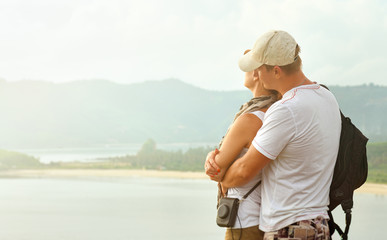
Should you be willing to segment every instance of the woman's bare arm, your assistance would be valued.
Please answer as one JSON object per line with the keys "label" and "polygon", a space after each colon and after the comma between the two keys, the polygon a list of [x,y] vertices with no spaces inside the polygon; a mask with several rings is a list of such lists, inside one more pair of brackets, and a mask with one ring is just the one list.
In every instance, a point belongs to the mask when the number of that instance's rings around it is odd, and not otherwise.
{"label": "woman's bare arm", "polygon": [[212,177],[219,179],[222,179],[225,174],[227,170],[238,156],[244,147],[248,148],[256,135],[258,130],[262,125],[262,121],[258,117],[253,114],[243,114],[236,120],[225,137],[222,145],[215,157],[215,162],[219,169],[218,174]]}

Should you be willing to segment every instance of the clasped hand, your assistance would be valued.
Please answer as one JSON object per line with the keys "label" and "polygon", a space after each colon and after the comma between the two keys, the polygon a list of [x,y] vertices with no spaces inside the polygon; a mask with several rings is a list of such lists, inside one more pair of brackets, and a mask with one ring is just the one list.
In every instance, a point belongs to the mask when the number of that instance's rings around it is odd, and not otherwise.
{"label": "clasped hand", "polygon": [[224,187],[221,183],[225,173],[224,172],[225,170],[220,169],[220,167],[216,164],[215,159],[216,155],[220,152],[218,151],[220,150],[216,149],[215,150],[208,153],[206,159],[204,166],[206,175],[207,175],[211,178],[210,179],[219,183],[219,187],[221,187],[222,191],[222,195],[225,196],[228,190],[228,189]]}
{"label": "clasped hand", "polygon": [[206,159],[204,166],[205,171],[206,175],[210,177],[210,179],[217,182],[221,182],[224,175],[225,174],[221,174],[220,175],[221,171],[220,167],[216,164],[215,159],[216,155],[220,152],[218,151],[220,150],[216,149],[215,150],[208,153]]}

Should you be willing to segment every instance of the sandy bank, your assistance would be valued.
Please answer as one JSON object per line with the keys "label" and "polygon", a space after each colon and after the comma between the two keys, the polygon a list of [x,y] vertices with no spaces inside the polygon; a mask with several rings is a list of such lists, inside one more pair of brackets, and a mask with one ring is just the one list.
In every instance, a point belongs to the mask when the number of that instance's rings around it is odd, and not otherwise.
{"label": "sandy bank", "polygon": [[[107,170],[99,169],[76,169],[72,170],[62,169],[40,169],[38,170],[18,170],[0,171],[0,177],[5,178],[65,178],[88,177],[152,177],[169,178],[192,179],[207,179],[206,175],[202,172],[191,172],[169,171],[145,170],[131,170],[105,169]],[[381,184],[365,183],[362,187],[356,190],[357,193],[364,193],[383,194],[387,195],[387,184]]]}
{"label": "sandy bank", "polygon": [[366,183],[354,192],[359,193],[365,193],[382,194],[387,195],[387,184],[378,184],[370,183]]}

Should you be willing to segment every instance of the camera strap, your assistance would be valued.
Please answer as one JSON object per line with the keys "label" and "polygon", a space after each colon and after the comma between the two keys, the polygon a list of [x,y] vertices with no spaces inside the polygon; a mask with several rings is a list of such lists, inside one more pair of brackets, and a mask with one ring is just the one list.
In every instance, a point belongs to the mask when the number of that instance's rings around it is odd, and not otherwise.
{"label": "camera strap", "polygon": [[[239,201],[240,202],[241,202],[247,198],[261,183],[261,180],[257,182],[253,188],[249,190],[250,191],[246,193]],[[219,202],[221,198],[223,198],[224,195],[221,187],[220,183],[218,183],[218,193],[217,208],[219,207]]]}
{"label": "camera strap", "polygon": [[257,184],[248,192],[242,197],[241,201],[245,200],[261,183],[261,179],[258,183],[257,181]]}

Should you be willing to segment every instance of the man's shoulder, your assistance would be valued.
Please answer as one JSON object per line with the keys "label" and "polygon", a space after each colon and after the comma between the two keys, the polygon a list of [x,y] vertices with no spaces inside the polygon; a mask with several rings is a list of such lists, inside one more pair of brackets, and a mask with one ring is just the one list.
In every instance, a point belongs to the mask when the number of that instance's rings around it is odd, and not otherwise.
{"label": "man's shoulder", "polygon": [[271,118],[274,116],[275,116],[275,118],[279,117],[283,118],[290,117],[291,114],[289,114],[291,110],[289,109],[289,105],[287,104],[283,104],[280,99],[279,101],[276,102],[266,111],[264,119]]}
{"label": "man's shoulder", "polygon": [[316,84],[311,84],[309,85],[305,85],[294,88],[286,92],[283,97],[280,101],[282,104],[289,103],[291,104],[292,103],[296,102],[298,99],[306,97],[308,98],[313,97],[313,96],[315,93],[320,91],[322,87],[320,85]]}

